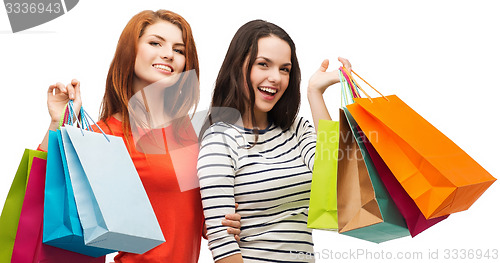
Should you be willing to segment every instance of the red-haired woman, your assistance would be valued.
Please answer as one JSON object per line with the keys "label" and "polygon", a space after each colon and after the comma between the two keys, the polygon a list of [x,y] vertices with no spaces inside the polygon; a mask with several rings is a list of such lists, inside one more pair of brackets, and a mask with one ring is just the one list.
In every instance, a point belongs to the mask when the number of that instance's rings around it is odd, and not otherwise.
{"label": "red-haired woman", "polygon": [[[199,97],[199,87],[198,80],[199,70],[197,53],[190,25],[179,15],[170,11],[141,11],[129,21],[121,35],[107,77],[105,94],[102,102],[99,125],[106,133],[123,137],[126,145],[148,195],[164,235],[166,242],[143,254],[119,252],[115,258],[115,262],[197,262],[199,254],[204,222],[199,187],[189,185],[189,181],[197,181],[196,172],[196,162],[198,154],[197,137],[187,115],[188,111],[196,107]],[[80,83],[74,79],[69,85],[58,83],[50,86],[48,90],[48,108],[52,120],[48,130],[56,130],[65,105],[72,98],[77,110],[81,107]],[[224,224],[228,227],[227,232],[239,235],[239,214],[230,214]],[[148,129],[146,135],[139,139],[135,132],[145,132],[145,125]],[[47,135],[39,147],[47,150]],[[176,165],[176,160],[184,161],[183,165]],[[195,171],[189,175],[181,174],[185,171]],[[185,161],[187,160],[192,169],[186,168]],[[172,155],[172,148],[177,152],[177,156]],[[143,111],[137,110],[137,104]]]}

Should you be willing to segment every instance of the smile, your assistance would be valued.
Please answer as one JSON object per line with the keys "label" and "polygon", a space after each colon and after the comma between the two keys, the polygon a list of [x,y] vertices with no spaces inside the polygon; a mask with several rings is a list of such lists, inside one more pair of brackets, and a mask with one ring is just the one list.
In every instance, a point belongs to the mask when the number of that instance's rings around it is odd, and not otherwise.
{"label": "smile", "polygon": [[266,87],[258,87],[258,89],[262,92],[264,92],[270,95],[274,95],[276,94],[278,90],[274,88]]}
{"label": "smile", "polygon": [[163,71],[169,72],[169,73],[173,72],[173,68],[172,67],[168,65],[158,64],[153,64],[153,67],[157,69],[159,69]]}

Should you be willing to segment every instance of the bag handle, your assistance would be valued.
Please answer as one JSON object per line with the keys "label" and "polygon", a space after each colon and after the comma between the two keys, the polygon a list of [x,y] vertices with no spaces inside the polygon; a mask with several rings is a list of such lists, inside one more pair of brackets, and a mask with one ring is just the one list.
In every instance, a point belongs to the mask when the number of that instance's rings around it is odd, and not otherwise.
{"label": "bag handle", "polygon": [[56,129],[60,129],[63,125],[67,123],[68,111],[68,105],[66,104],[63,112],[64,112],[61,116],[61,117],[59,121],[58,128]]}
{"label": "bag handle", "polygon": [[339,70],[339,76],[342,76],[346,81],[351,91],[352,92],[350,92],[353,97],[356,98],[360,97],[359,92],[359,90],[357,86],[353,81],[352,79],[348,74],[346,69],[342,67],[340,67]]}
{"label": "bag handle", "polygon": [[57,129],[59,129],[67,124],[73,125],[72,124],[74,123],[73,118],[74,114],[72,110],[72,108],[70,108],[68,103],[67,103],[64,108],[63,112],[65,113],[63,115],[62,113],[60,120],[59,119],[59,124]]}
{"label": "bag handle", "polygon": [[[354,95],[353,91],[355,90],[353,86],[351,86],[351,83],[348,83],[346,77],[340,69],[339,70],[339,75],[341,87],[341,107],[343,108],[347,105],[352,104],[354,103],[353,99],[355,95]],[[349,92],[349,97],[348,95]]]}
{"label": "bag handle", "polygon": [[[94,131],[88,119],[90,119],[92,122],[99,130],[103,135],[108,142],[110,142],[109,138],[108,137],[101,128],[90,116],[83,108],[83,107],[84,106],[80,107],[80,119],[76,118],[76,116],[74,114],[74,109],[73,100],[68,100],[70,101],[66,104],[66,108],[64,116],[63,114],[63,119],[66,120],[66,115],[68,115],[67,120],[68,121],[63,121],[62,120],[63,124],[68,124],[73,125],[76,121],[77,127],[81,128],[80,129],[83,136],[83,130]],[[73,120],[73,115],[75,118],[75,120]]]}
{"label": "bag handle", "polygon": [[[355,103],[354,98],[361,98],[360,93],[360,88],[358,84],[352,79],[352,76],[348,75],[347,70],[343,67],[339,68],[339,76],[342,87],[341,91],[341,95],[343,100],[341,102],[342,108],[346,105],[352,104]],[[372,100],[371,99],[368,95],[370,101]],[[365,95],[367,95],[364,91]]]}
{"label": "bag handle", "polygon": [[[358,89],[362,91],[367,98],[372,102],[373,102],[372,98],[365,92],[353,77],[347,70],[347,69],[343,66],[339,68],[339,73],[342,72],[342,74],[348,81],[349,79],[348,84],[351,85],[351,89],[355,91]],[[389,101],[389,99],[376,89],[364,79],[360,76],[353,70],[350,71],[355,74],[355,75],[369,86],[386,100]],[[360,98],[359,92],[354,94],[353,95],[354,98]]]}

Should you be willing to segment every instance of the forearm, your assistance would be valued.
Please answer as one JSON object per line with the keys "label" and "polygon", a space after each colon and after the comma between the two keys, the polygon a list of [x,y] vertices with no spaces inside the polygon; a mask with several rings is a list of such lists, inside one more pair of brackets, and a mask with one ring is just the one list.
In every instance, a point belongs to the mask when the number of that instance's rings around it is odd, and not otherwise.
{"label": "forearm", "polygon": [[234,254],[230,256],[226,257],[216,261],[216,263],[243,263],[242,255],[239,252],[238,254]]}
{"label": "forearm", "polygon": [[[325,59],[322,63],[320,67],[313,75],[309,81],[309,85],[307,90],[308,98],[311,109],[315,129],[317,130],[318,124],[320,119],[331,120],[331,118],[323,98],[323,94],[328,87],[340,81],[339,73],[338,70],[327,72],[329,64],[329,60]],[[350,62],[346,59],[339,57],[338,59],[346,70],[350,72],[351,66]]]}
{"label": "forearm", "polygon": [[331,120],[331,117],[329,113],[324,100],[323,95],[321,92],[308,89],[307,95],[313,119],[315,130],[317,131],[318,124],[320,119]]}
{"label": "forearm", "polygon": [[39,147],[39,149],[44,150],[42,151],[47,151],[48,149],[48,145],[49,131],[55,131],[57,130],[59,126],[59,122],[51,122],[47,131]]}

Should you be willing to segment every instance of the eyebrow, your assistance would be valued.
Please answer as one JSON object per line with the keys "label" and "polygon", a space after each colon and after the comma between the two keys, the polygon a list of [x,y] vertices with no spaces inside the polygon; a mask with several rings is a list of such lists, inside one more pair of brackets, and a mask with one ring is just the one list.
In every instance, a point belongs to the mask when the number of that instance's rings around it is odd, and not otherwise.
{"label": "eyebrow", "polygon": [[[259,57],[256,57],[256,59],[260,59],[258,58],[266,60],[266,62],[270,62],[269,63],[273,62],[272,60],[266,57],[261,56],[257,56]],[[285,63],[281,66],[290,66],[293,64],[290,62],[286,62],[288,63]]]}
{"label": "eyebrow", "polygon": [[[155,34],[153,34],[149,35],[157,38],[164,42],[166,42],[166,39],[163,37],[159,35]],[[176,43],[173,45],[178,46],[185,46],[185,44],[183,43]]]}

